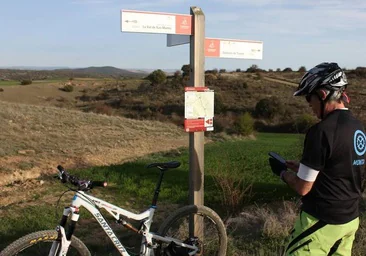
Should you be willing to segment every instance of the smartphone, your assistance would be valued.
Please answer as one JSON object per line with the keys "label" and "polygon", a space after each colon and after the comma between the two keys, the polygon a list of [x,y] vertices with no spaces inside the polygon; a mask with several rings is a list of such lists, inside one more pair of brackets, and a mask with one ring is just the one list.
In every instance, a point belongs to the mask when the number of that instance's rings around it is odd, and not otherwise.
{"label": "smartphone", "polygon": [[274,158],[283,164],[286,164],[286,161],[283,157],[276,153],[271,151],[272,152],[267,153],[270,154],[268,155]]}

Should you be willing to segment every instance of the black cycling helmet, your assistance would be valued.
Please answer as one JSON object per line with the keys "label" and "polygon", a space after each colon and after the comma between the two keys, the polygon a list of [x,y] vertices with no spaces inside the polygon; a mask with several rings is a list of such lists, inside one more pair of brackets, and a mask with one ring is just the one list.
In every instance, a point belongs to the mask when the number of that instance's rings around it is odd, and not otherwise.
{"label": "black cycling helmet", "polygon": [[339,99],[347,86],[348,82],[345,74],[341,68],[339,67],[337,63],[331,63],[325,62],[316,66],[308,71],[302,78],[300,82],[297,90],[294,94],[294,96],[310,95],[318,89],[324,89],[330,92],[326,100],[328,100],[332,95],[336,96],[335,99]]}

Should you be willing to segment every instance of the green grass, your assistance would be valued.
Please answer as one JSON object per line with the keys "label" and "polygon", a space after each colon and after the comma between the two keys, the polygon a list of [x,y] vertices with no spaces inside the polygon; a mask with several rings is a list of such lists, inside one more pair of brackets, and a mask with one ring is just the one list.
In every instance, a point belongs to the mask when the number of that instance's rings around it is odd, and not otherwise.
{"label": "green grass", "polygon": [[[267,152],[271,150],[278,152],[288,159],[298,159],[300,154],[302,135],[278,134],[258,134],[256,140],[241,140],[210,143],[205,145],[205,204],[220,213],[222,208],[220,191],[216,185],[214,178],[218,173],[224,173],[239,180],[243,178],[246,184],[253,184],[252,198],[246,204],[261,204],[267,202],[293,198],[294,194],[269,170]],[[106,180],[110,183],[106,189],[94,189],[93,195],[117,205],[136,212],[146,209],[150,205],[160,170],[154,169],[145,169],[146,165],[152,162],[158,162],[174,160],[179,161],[183,164],[177,169],[166,171],[159,199],[162,205],[169,204],[176,204],[183,205],[188,203],[189,154],[188,149],[180,149],[178,155],[176,151],[154,154],[120,165],[105,166],[79,170],[69,170],[73,174],[95,180]],[[64,189],[59,182],[48,180],[51,185],[47,194],[36,194],[26,207],[20,207],[16,205],[0,208],[2,215],[0,222],[0,249],[17,237],[36,230],[54,228],[59,221],[55,217],[55,199],[50,204],[46,195],[60,195]],[[62,202],[68,204],[72,194],[67,194]],[[82,218],[90,218],[90,215],[85,215],[86,211],[82,211]],[[59,215],[64,204],[60,204]]]}
{"label": "green grass", "polygon": [[18,85],[21,83],[18,81],[12,81],[14,80],[8,81],[4,81],[0,80],[0,86],[7,86]]}

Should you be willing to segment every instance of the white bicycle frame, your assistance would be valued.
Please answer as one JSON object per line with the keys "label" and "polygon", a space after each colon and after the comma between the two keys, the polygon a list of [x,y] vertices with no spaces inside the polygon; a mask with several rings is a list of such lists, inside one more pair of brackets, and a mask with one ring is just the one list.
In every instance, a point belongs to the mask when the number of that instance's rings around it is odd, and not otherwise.
{"label": "white bicycle frame", "polygon": [[[183,243],[179,240],[169,237],[163,237],[151,232],[150,229],[155,211],[155,207],[151,207],[147,210],[139,214],[135,214],[102,200],[87,194],[82,191],[77,191],[72,200],[71,206],[64,209],[63,216],[68,216],[71,221],[77,222],[79,218],[79,208],[84,207],[89,211],[98,222],[119,252],[123,256],[130,256],[111,228],[98,209],[99,208],[103,208],[117,220],[120,220],[120,217],[123,216],[133,220],[142,221],[142,226],[138,233],[142,235],[140,254],[142,256],[149,256],[154,255],[153,250],[153,240],[169,243],[173,242],[180,246],[194,250],[189,255],[193,255],[198,252],[198,248],[196,246]],[[59,249],[59,242],[54,242],[50,251],[49,256],[55,256],[58,250],[59,250],[59,254],[56,256],[66,256],[66,255],[72,239],[68,240],[67,241],[64,228],[60,225],[56,228],[61,235],[61,248]]]}

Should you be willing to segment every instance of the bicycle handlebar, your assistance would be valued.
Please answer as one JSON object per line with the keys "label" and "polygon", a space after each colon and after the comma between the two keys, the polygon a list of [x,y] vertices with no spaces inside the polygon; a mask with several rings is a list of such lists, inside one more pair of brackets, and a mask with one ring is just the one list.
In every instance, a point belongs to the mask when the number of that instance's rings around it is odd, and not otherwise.
{"label": "bicycle handlebar", "polygon": [[85,191],[91,189],[95,187],[105,187],[107,186],[107,182],[105,181],[98,181],[86,180],[82,180],[75,176],[71,175],[60,165],[58,165],[57,168],[59,172],[59,179],[60,177],[62,183],[66,183],[68,182],[75,186],[77,186],[79,190],[81,190]]}

